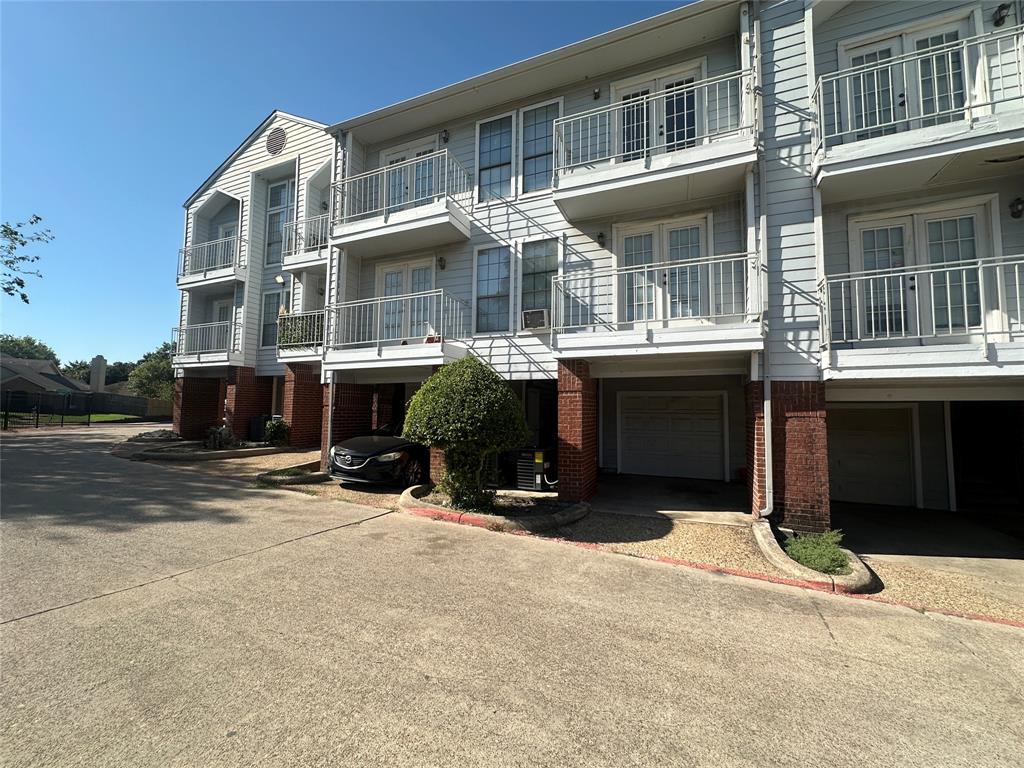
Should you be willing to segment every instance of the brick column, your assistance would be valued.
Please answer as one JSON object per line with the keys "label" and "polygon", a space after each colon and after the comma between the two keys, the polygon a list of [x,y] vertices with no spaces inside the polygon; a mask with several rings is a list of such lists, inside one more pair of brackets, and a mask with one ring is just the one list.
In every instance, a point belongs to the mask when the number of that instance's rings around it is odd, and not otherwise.
{"label": "brick column", "polygon": [[[372,428],[373,387],[369,385],[361,385],[346,383],[336,383],[333,408],[329,398],[330,385],[323,385],[323,420],[321,450],[321,465],[326,468],[327,456],[331,445],[352,437],[368,434]],[[332,420],[328,430],[328,419]],[[330,445],[327,441],[330,434]]]}
{"label": "brick column", "polygon": [[818,532],[828,529],[830,525],[828,456],[824,383],[818,381],[773,381],[771,385],[772,403],[772,448],[775,520],[799,531]]}
{"label": "brick column", "polygon": [[763,392],[763,381],[751,381],[746,386],[746,462],[747,484],[750,495],[751,513],[756,517],[765,504],[765,458]]}
{"label": "brick column", "polygon": [[256,376],[254,367],[231,366],[228,370],[224,417],[225,422],[236,439],[243,440],[249,439],[249,420],[255,416],[271,414],[273,394],[273,377]]}
{"label": "brick column", "polygon": [[558,485],[559,497],[564,500],[577,501],[589,499],[596,492],[598,462],[597,395],[597,382],[590,377],[589,363],[582,360],[565,360],[558,363]]}
{"label": "brick column", "polygon": [[285,377],[283,395],[283,418],[290,426],[291,445],[295,447],[308,448],[320,446],[323,420],[323,391],[320,379],[319,365],[306,363],[293,363],[285,365]]}
{"label": "brick column", "polygon": [[185,376],[175,379],[173,402],[173,430],[184,439],[191,440],[203,439],[210,427],[219,426],[221,403],[220,396],[222,379]]}

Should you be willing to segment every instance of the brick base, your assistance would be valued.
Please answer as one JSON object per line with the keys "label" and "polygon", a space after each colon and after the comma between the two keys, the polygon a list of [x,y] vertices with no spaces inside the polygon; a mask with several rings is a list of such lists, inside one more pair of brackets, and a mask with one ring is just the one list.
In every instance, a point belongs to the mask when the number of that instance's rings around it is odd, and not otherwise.
{"label": "brick base", "polygon": [[283,393],[283,418],[290,426],[291,446],[303,448],[312,448],[320,446],[324,404],[323,387],[321,383],[319,366],[306,363],[294,363],[285,365],[285,377]]}
{"label": "brick base", "polygon": [[339,383],[334,386],[334,403],[330,404],[330,385],[323,385],[323,418],[321,450],[321,465],[326,468],[328,452],[332,445],[352,437],[366,434],[372,430],[373,404],[373,386]]}
{"label": "brick base", "polygon": [[[772,403],[773,520],[799,531],[819,532],[830,528],[829,483],[824,383],[815,381],[775,381],[771,383]],[[764,505],[764,435],[762,382],[751,382],[747,387],[747,459],[752,511],[756,514]]]}
{"label": "brick base", "polygon": [[221,424],[221,389],[222,379],[184,376],[175,379],[173,402],[173,430],[184,439],[189,440],[203,439],[208,429]]}
{"label": "brick base", "polygon": [[429,449],[429,478],[432,483],[436,484],[440,482],[443,477],[446,470],[445,456],[444,451],[440,448],[433,447]]}
{"label": "brick base", "polygon": [[580,360],[565,360],[558,363],[558,486],[559,498],[568,501],[579,501],[591,498],[596,491],[598,470],[597,383],[590,376],[589,362]]}
{"label": "brick base", "polygon": [[246,440],[250,438],[249,423],[252,417],[271,414],[273,395],[273,377],[256,376],[255,369],[250,367],[232,366],[228,370],[224,415],[224,420],[234,437],[239,440]]}

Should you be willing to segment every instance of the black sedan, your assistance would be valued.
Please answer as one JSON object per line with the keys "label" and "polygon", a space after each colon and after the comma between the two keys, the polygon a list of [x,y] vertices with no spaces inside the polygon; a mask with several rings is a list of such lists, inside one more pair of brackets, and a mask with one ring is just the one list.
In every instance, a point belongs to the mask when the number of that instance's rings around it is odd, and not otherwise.
{"label": "black sedan", "polygon": [[426,447],[382,430],[371,435],[351,438],[332,447],[329,456],[329,469],[331,476],[345,482],[386,484],[396,483],[406,487],[425,481],[429,464],[429,453]]}

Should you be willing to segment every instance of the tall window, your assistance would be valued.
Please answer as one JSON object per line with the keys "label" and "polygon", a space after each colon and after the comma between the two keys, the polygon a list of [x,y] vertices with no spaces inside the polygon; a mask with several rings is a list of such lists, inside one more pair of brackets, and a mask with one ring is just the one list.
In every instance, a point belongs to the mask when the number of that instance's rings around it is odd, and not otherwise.
{"label": "tall window", "polygon": [[264,347],[271,347],[276,345],[277,341],[278,319],[282,307],[287,308],[290,302],[290,290],[265,293],[263,297],[261,336],[260,344]]}
{"label": "tall window", "polygon": [[538,309],[550,309],[552,277],[557,273],[557,239],[542,240],[523,244],[522,263],[521,307],[523,311]]}
{"label": "tall window", "polygon": [[522,115],[522,168],[523,186],[522,191],[526,193],[549,188],[552,182],[553,162],[553,121],[560,115],[558,102],[524,111]]}
{"label": "tall window", "polygon": [[294,180],[269,184],[268,191],[265,264],[269,265],[281,263],[286,225],[292,221],[293,215],[294,191]]}
{"label": "tall window", "polygon": [[482,202],[493,199],[511,197],[513,133],[513,117],[509,115],[479,125],[478,168],[478,200]]}
{"label": "tall window", "polygon": [[510,249],[506,246],[480,249],[477,254],[475,295],[476,299],[476,332],[497,332],[509,330],[511,271]]}

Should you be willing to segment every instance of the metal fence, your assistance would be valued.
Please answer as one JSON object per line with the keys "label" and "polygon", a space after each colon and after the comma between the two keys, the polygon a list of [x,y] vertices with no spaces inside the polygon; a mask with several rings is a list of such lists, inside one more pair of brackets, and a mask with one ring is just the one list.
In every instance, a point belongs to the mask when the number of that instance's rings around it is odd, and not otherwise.
{"label": "metal fence", "polygon": [[142,419],[147,417],[152,403],[147,398],[103,393],[72,392],[66,393],[4,391],[0,397],[2,408],[0,423],[1,429],[34,428],[51,426],[90,425],[94,414],[115,414]]}
{"label": "metal fence", "polygon": [[309,251],[314,251],[326,247],[330,233],[329,213],[324,213],[315,216],[309,217],[286,223],[283,229],[283,241],[282,252],[283,256],[290,256]]}
{"label": "metal fence", "polygon": [[278,323],[277,345],[279,349],[312,348],[322,346],[324,342],[324,310],[315,310],[279,316]]}
{"label": "metal fence", "polygon": [[439,289],[406,295],[384,297],[341,303],[328,308],[330,327],[327,345],[333,349],[439,342],[465,338],[469,330],[469,308],[467,303]]}
{"label": "metal fence", "polygon": [[193,245],[179,250],[179,276],[188,276],[203,273],[212,270],[230,267],[236,265],[240,268],[245,266],[240,246],[241,240],[234,236]]}

